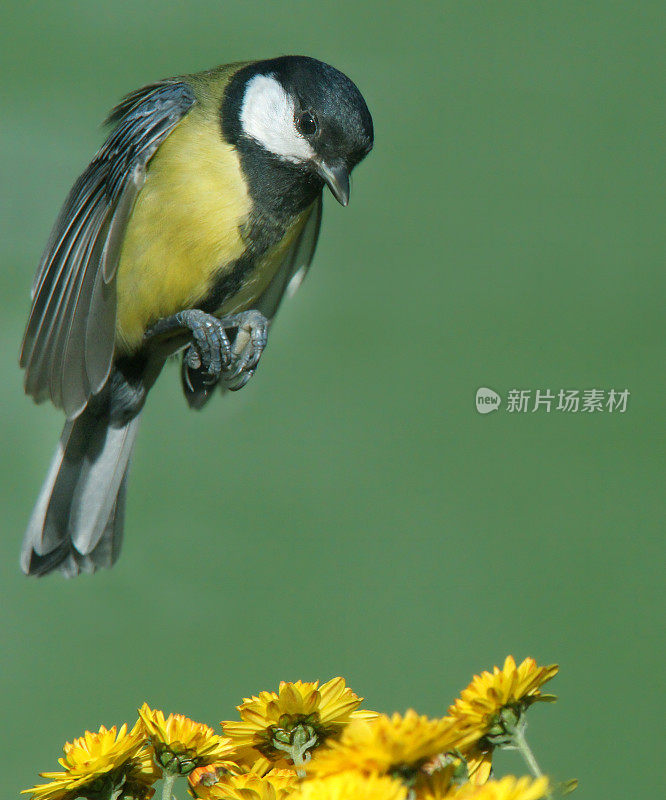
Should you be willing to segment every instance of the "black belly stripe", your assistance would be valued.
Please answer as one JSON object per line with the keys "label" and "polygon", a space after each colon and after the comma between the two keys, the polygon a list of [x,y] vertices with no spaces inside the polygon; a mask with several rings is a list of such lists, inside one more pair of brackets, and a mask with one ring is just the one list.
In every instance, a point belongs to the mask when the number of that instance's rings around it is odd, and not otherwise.
{"label": "black belly stripe", "polygon": [[208,313],[215,313],[242,289],[247,279],[260,262],[283,238],[296,215],[283,213],[278,217],[264,213],[260,214],[255,212],[246,226],[241,232],[242,237],[248,245],[246,251],[233,264],[220,272],[208,294],[198,307]]}
{"label": "black belly stripe", "polygon": [[258,259],[254,253],[247,252],[233,263],[231,268],[225,270],[217,277],[207,295],[198,307],[207,313],[213,314],[240,291],[244,284],[246,279],[253,270]]}

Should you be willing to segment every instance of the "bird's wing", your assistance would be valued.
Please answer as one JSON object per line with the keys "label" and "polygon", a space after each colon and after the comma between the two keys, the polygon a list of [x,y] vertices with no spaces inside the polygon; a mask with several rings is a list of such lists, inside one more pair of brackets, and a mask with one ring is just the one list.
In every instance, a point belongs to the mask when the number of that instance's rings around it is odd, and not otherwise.
{"label": "bird's wing", "polygon": [[303,281],[310,267],[315,251],[321,225],[322,213],[322,197],[320,194],[309,210],[309,214],[298,236],[288,249],[278,270],[272,281],[253,306],[263,314],[271,322],[285,294],[290,297],[299,287]]}
{"label": "bird's wing", "polygon": [[32,290],[32,305],[22,345],[20,364],[25,370],[25,390],[38,402],[50,398],[55,405],[64,409],[70,419],[76,417],[85,407],[91,396],[99,392],[108,378],[114,354],[116,301],[114,280],[126,226],[137,195],[144,183],[147,165],[159,146],[196,101],[193,89],[183,81],[169,80],[147,86],[128,95],[111,113],[107,121],[115,127],[88,167],[76,182],[66,200],[54,227],[34,280]]}

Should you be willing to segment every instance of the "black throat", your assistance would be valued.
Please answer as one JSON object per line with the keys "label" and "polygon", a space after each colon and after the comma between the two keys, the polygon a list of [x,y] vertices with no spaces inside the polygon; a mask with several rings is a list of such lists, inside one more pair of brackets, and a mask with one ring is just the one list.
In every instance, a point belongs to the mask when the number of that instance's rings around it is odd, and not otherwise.
{"label": "black throat", "polygon": [[323,182],[319,176],[301,166],[284,160],[267,150],[243,133],[240,121],[241,106],[247,82],[258,70],[257,64],[249,64],[234,74],[225,90],[220,111],[220,120],[224,139],[236,147],[240,157],[241,167],[252,201],[250,230],[244,232],[252,240],[257,236],[278,237],[271,244],[277,243],[295,217],[311,205],[323,188]]}

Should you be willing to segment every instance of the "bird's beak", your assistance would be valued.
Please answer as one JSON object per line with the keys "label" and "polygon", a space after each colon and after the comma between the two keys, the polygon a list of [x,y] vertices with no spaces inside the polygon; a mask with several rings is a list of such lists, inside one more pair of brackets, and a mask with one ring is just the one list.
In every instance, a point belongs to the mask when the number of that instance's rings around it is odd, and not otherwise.
{"label": "bird's beak", "polygon": [[350,183],[348,170],[343,166],[330,166],[320,160],[317,165],[317,172],[329,187],[333,195],[340,204],[344,207],[348,205],[350,193]]}

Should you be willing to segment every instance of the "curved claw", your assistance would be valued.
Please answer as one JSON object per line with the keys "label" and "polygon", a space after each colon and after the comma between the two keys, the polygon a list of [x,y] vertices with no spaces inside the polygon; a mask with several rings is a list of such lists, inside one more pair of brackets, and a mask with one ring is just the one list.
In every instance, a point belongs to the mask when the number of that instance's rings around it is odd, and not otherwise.
{"label": "curved claw", "polygon": [[225,383],[230,390],[236,391],[244,386],[255,371],[267,343],[268,325],[268,320],[259,312],[252,310],[222,320],[223,325],[236,327],[238,331],[231,351],[231,367],[224,370],[223,376]]}
{"label": "curved claw", "polygon": [[238,391],[244,387],[250,379],[255,373],[254,369],[245,372],[241,375],[239,379],[232,383],[225,385],[228,390],[233,392]]}
{"label": "curved claw", "polygon": [[192,391],[195,391],[193,377],[196,377],[196,383],[204,387],[211,387],[215,385],[219,382],[222,371],[221,359],[216,358],[212,361],[207,361],[205,367],[203,362],[201,356],[195,345],[190,345],[185,352],[183,356],[183,377],[188,388]]}

